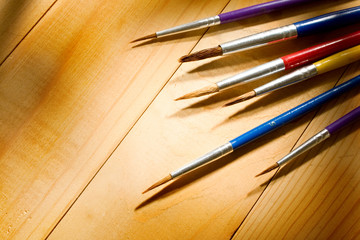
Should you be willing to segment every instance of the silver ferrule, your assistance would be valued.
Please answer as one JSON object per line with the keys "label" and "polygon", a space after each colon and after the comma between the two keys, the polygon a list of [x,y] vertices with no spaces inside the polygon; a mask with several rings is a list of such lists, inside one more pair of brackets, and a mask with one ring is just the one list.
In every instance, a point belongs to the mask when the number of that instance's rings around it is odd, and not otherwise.
{"label": "silver ferrule", "polygon": [[277,79],[270,82],[259,87],[254,89],[255,92],[257,96],[274,90],[279,89],[284,87],[310,78],[316,75],[317,75],[317,71],[316,66],[312,64],[285,75]]}
{"label": "silver ferrule", "polygon": [[330,134],[327,129],[324,129],[309,139],[297,148],[295,149],[287,155],[278,161],[276,162],[280,165],[279,166],[283,165],[289,161],[295,158],[301,154],[307,151],[321,142],[330,137]]}
{"label": "silver ferrule", "polygon": [[199,29],[216,25],[220,24],[220,20],[219,16],[214,16],[212,17],[211,17],[199,20],[185,24],[181,25],[171,28],[156,32],[157,37],[183,32],[191,30]]}
{"label": "silver ferrule", "polygon": [[297,30],[294,24],[283,26],[283,27],[273,29],[263,32],[245,37],[232,41],[218,45],[222,48],[223,55],[248,49],[257,47],[279,41],[297,37]]}
{"label": "silver ferrule", "polygon": [[233,87],[241,83],[249,82],[258,79],[275,73],[281,71],[285,69],[285,65],[283,60],[281,58],[274,60],[258,66],[250,69],[238,74],[223,80],[216,83],[220,91],[221,90],[226,89],[226,88]]}
{"label": "silver ferrule", "polygon": [[171,172],[170,175],[174,178],[179,176],[194,169],[211,161],[213,161],[230,153],[234,151],[233,150],[231,143],[227,143],[221,146],[206,154],[192,162],[175,171]]}

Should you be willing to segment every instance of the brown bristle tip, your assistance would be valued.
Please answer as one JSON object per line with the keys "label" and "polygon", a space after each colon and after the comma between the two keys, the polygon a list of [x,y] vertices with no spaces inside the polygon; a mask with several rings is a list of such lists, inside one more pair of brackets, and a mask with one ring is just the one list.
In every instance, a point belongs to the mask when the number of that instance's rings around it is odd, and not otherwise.
{"label": "brown bristle tip", "polygon": [[225,107],[233,105],[247,100],[252,98],[256,96],[256,92],[255,91],[251,91],[251,92],[246,93],[242,95],[233,101],[227,103],[223,106]]}
{"label": "brown bristle tip", "polygon": [[218,47],[210,48],[201,50],[197,52],[187,55],[182,56],[179,60],[179,62],[186,62],[195,61],[199,60],[213,57],[220,56],[223,54],[222,49],[219,45]]}
{"label": "brown bristle tip", "polygon": [[176,101],[180,100],[193,98],[202,96],[214,93],[219,91],[219,89],[217,85],[215,84],[211,84],[213,85],[210,85],[195,91],[184,95],[174,100]]}
{"label": "brown bristle tip", "polygon": [[260,173],[255,176],[256,177],[260,176],[261,175],[265,174],[279,167],[279,165],[280,164],[276,163],[272,165]]}
{"label": "brown bristle tip", "polygon": [[132,41],[129,43],[132,43],[144,40],[150,39],[157,38],[157,36],[155,32],[154,34],[152,34],[139,38]]}
{"label": "brown bristle tip", "polygon": [[172,177],[169,173],[169,175],[163,178],[157,182],[155,183],[154,184],[144,191],[143,190],[143,194],[163,184],[173,179],[172,178]]}

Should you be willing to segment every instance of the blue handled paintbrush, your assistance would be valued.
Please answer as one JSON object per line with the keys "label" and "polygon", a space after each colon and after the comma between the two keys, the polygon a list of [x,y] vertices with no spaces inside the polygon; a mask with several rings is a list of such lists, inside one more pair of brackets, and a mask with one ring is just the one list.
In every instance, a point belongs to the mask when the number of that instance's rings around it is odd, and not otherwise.
{"label": "blue handled paintbrush", "polygon": [[318,107],[324,103],[352,89],[360,84],[360,75],[313,98],[274,118],[264,123],[241,135],[190,163],[172,172],[167,176],[154,184],[144,191],[144,193],[161,185],[173,179],[199,167],[210,162],[229,154],[235,150],[274,130],[286,124],[312,110]]}

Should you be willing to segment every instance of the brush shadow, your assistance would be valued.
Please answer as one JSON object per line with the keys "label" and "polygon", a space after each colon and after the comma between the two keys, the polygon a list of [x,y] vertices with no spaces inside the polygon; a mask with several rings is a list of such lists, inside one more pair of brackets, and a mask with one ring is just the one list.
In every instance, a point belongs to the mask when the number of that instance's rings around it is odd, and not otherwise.
{"label": "brush shadow", "polygon": [[[208,96],[200,97],[198,101],[194,102],[172,114],[171,117],[185,117],[202,112],[204,108],[209,109],[213,109],[221,107],[227,102],[231,99],[251,90],[258,86],[263,84],[269,81],[278,78],[285,73],[281,72],[273,75],[269,76],[239,85],[222,91]],[[187,100],[178,100],[181,101],[189,101]],[[196,99],[198,98],[193,98]]]}
{"label": "brush shadow", "polygon": [[265,188],[272,182],[273,178],[279,170],[279,168],[273,170],[276,172],[267,180],[261,184],[259,185],[254,189],[249,192],[248,192],[246,196],[249,197],[255,195],[261,196],[259,195],[264,191],[264,187]]}
{"label": "brush shadow", "polygon": [[[230,89],[228,90],[224,90],[226,91],[220,93],[216,93],[205,98],[180,109],[169,116],[171,118],[176,117],[183,118],[198,114],[204,111],[204,109],[209,110],[218,108],[222,106],[222,104],[221,103],[227,100],[239,95],[239,91],[241,91],[242,90],[234,89]],[[178,100],[181,101],[188,101],[186,100]]]}
{"label": "brush shadow", "polygon": [[[275,105],[281,102],[285,101],[289,98],[296,98],[296,97],[304,94],[309,89],[320,87],[322,85],[326,84],[327,77],[317,76],[313,80],[309,79],[302,83],[291,85],[281,89],[276,90],[267,94],[260,96],[253,102],[247,105],[243,108],[239,110],[239,111],[228,117],[227,121],[228,120],[238,119],[238,115],[239,116],[244,113],[250,113],[255,111],[260,108],[267,107],[271,105]],[[243,104],[239,103],[232,106]]]}
{"label": "brush shadow", "polygon": [[[227,120],[235,119],[244,112],[249,113],[254,111],[259,108],[267,106],[277,104],[275,103],[284,101],[288,98],[293,98],[303,94],[310,89],[319,87],[324,84],[326,84],[327,79],[334,75],[339,76],[338,79],[340,79],[342,74],[346,70],[347,66],[342,67],[306,80],[304,82],[300,82],[274,91],[264,95],[254,102],[247,105],[242,109],[230,116],[229,116]],[[239,103],[232,106],[238,105],[243,103]]]}
{"label": "brush shadow", "polygon": [[[241,114],[246,113],[256,112],[257,110],[267,106],[276,104],[285,100],[288,98],[293,98],[303,94],[310,88],[318,87],[320,85],[325,84],[326,77],[316,76],[314,81],[306,81],[301,84],[296,84],[280,89],[275,92],[260,96],[254,99],[252,103],[245,102],[236,104],[225,108],[233,108],[236,106],[246,105],[243,108],[226,118],[225,120],[213,127],[213,129],[219,126],[227,123],[233,120],[237,120]],[[186,117],[203,112],[205,107],[208,111],[209,110],[221,107],[226,103],[244,93],[252,90],[256,87],[287,73],[287,72],[284,73],[279,73],[260,79],[232,88],[214,94],[201,100],[191,104],[179,110],[169,117]],[[185,99],[180,101],[186,101]]]}
{"label": "brush shadow", "polygon": [[135,42],[130,44],[136,44],[132,46],[132,48],[136,48],[140,47],[157,43],[170,43],[179,39],[189,39],[189,40],[194,37],[199,36],[199,37],[203,35],[207,30],[207,28],[203,28],[205,29],[199,29],[192,31],[179,33],[152,39],[146,40],[142,42]]}
{"label": "brush shadow", "polygon": [[244,92],[244,89],[232,88],[233,89],[228,89],[218,93],[216,93],[207,97],[184,108],[184,110],[189,109],[199,109],[204,107],[213,108],[221,106],[220,102],[221,103],[234,97],[237,96],[243,92]]}
{"label": "brush shadow", "polygon": [[245,155],[254,151],[261,146],[265,145],[278,138],[283,136],[284,132],[288,132],[293,128],[303,124],[310,119],[311,115],[307,113],[304,117],[299,120],[289,124],[272,132],[270,137],[262,137],[257,141],[251,142],[245,146],[222,158],[209,163],[190,172],[174,180],[167,185],[161,190],[139,204],[134,210],[136,211],[152,203],[157,200],[165,198],[179,191],[183,188],[201,180],[204,177],[212,173],[221,168],[225,167],[234,161],[239,159],[241,156]]}

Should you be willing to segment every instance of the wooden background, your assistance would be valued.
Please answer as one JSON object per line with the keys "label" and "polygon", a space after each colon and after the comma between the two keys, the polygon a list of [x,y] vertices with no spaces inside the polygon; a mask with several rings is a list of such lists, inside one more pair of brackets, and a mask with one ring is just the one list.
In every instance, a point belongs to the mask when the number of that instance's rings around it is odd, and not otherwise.
{"label": "wooden background", "polygon": [[354,239],[360,237],[360,124],[356,123],[283,168],[258,178],[254,176],[331,122],[360,104],[359,87],[299,119],[223,159],[207,165],[149,193],[140,194],[151,184],[175,169],[263,122],[359,74],[360,66],[358,62],[322,75],[297,85],[227,108],[220,107],[230,99],[274,78],[266,78],[210,97],[174,102],[176,97],[249,68],[342,34],[357,30],[360,24],[328,33],[198,62],[181,64],[176,60],[182,55],[240,37],[333,11],[358,5],[360,1],[315,1],[302,6],[229,24],[168,37],[142,44],[128,44],[131,40],[158,30],[266,1],[261,0],[231,1],[215,0],[128,0],[118,1],[79,0],[32,0],[10,1],[1,0],[0,5],[0,50],[0,239],[292,239]]}

